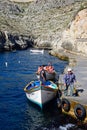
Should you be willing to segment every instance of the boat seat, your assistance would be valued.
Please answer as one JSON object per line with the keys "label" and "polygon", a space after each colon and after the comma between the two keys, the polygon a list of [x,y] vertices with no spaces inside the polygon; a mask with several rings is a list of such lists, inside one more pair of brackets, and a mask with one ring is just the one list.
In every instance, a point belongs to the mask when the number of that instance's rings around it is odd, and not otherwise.
{"label": "boat seat", "polygon": [[40,86],[40,81],[36,81],[34,82],[35,86]]}
{"label": "boat seat", "polygon": [[47,86],[51,84],[51,82],[50,81],[46,81],[45,84],[46,86],[47,84]]}

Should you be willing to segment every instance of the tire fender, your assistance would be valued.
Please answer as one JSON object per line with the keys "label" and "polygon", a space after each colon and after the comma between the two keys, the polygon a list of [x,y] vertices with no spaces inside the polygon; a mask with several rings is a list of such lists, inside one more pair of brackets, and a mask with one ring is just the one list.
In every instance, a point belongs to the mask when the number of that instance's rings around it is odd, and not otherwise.
{"label": "tire fender", "polygon": [[69,112],[70,110],[70,106],[71,108],[70,103],[67,99],[63,98],[62,101],[62,108],[65,112]]}
{"label": "tire fender", "polygon": [[77,104],[74,109],[75,116],[80,120],[84,120],[86,116],[86,110],[83,105],[79,104]]}

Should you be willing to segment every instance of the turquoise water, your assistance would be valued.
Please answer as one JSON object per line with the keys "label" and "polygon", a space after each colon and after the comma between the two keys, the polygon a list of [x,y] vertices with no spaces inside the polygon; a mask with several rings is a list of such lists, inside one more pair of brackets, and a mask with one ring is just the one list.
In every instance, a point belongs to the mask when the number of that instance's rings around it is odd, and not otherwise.
{"label": "turquoise water", "polygon": [[61,127],[60,126],[66,125],[69,123],[75,122],[69,116],[67,119],[67,116],[63,114],[60,113],[57,108],[56,100],[46,108],[42,111],[34,104],[33,104],[27,100],[26,96],[23,89],[24,89],[25,85],[32,80],[36,80],[37,78],[35,74],[39,65],[46,64],[51,61],[53,65],[58,74],[62,73],[64,69],[64,68],[67,64],[67,62],[62,61],[57,58],[54,57],[49,55],[47,51],[46,50],[44,54],[34,54],[30,53],[30,50],[25,50],[27,51],[20,51],[12,52],[0,53],[0,130],[53,130],[57,130]]}

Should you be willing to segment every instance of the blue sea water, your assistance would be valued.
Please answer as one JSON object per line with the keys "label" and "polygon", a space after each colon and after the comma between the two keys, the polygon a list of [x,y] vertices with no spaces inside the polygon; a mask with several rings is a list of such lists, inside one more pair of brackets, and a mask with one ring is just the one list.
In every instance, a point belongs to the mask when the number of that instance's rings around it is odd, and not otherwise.
{"label": "blue sea water", "polygon": [[24,51],[20,51],[10,52],[0,53],[0,130],[57,130],[59,129],[62,130],[62,128],[60,129],[60,126],[67,125],[67,124],[72,122],[72,119],[63,114],[62,114],[58,111],[56,101],[53,102],[53,104],[49,104],[49,106],[43,111],[42,111],[34,104],[33,104],[27,100],[24,90],[23,90],[26,84],[32,80],[38,79],[37,78],[34,72],[36,72],[39,65],[46,64],[51,61],[53,65],[58,74],[62,73],[64,69],[67,64],[67,62],[59,60],[59,59],[50,55],[49,55],[47,51],[46,50],[44,54],[34,54],[30,53],[30,50],[26,50]]}

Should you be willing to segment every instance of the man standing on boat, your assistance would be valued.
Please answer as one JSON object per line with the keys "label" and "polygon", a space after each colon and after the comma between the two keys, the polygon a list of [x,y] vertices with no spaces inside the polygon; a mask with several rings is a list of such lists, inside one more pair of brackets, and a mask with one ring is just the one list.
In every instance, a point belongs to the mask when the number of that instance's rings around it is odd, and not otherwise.
{"label": "man standing on boat", "polygon": [[67,72],[68,73],[64,75],[64,86],[66,87],[65,90],[65,96],[69,95],[68,94],[68,89],[70,89],[70,96],[73,96],[74,90],[74,84],[76,81],[76,77],[74,73],[73,73],[71,68],[68,68]]}
{"label": "man standing on boat", "polygon": [[41,84],[45,84],[46,80],[46,75],[43,64],[42,66],[42,70],[40,72],[40,78]]}

